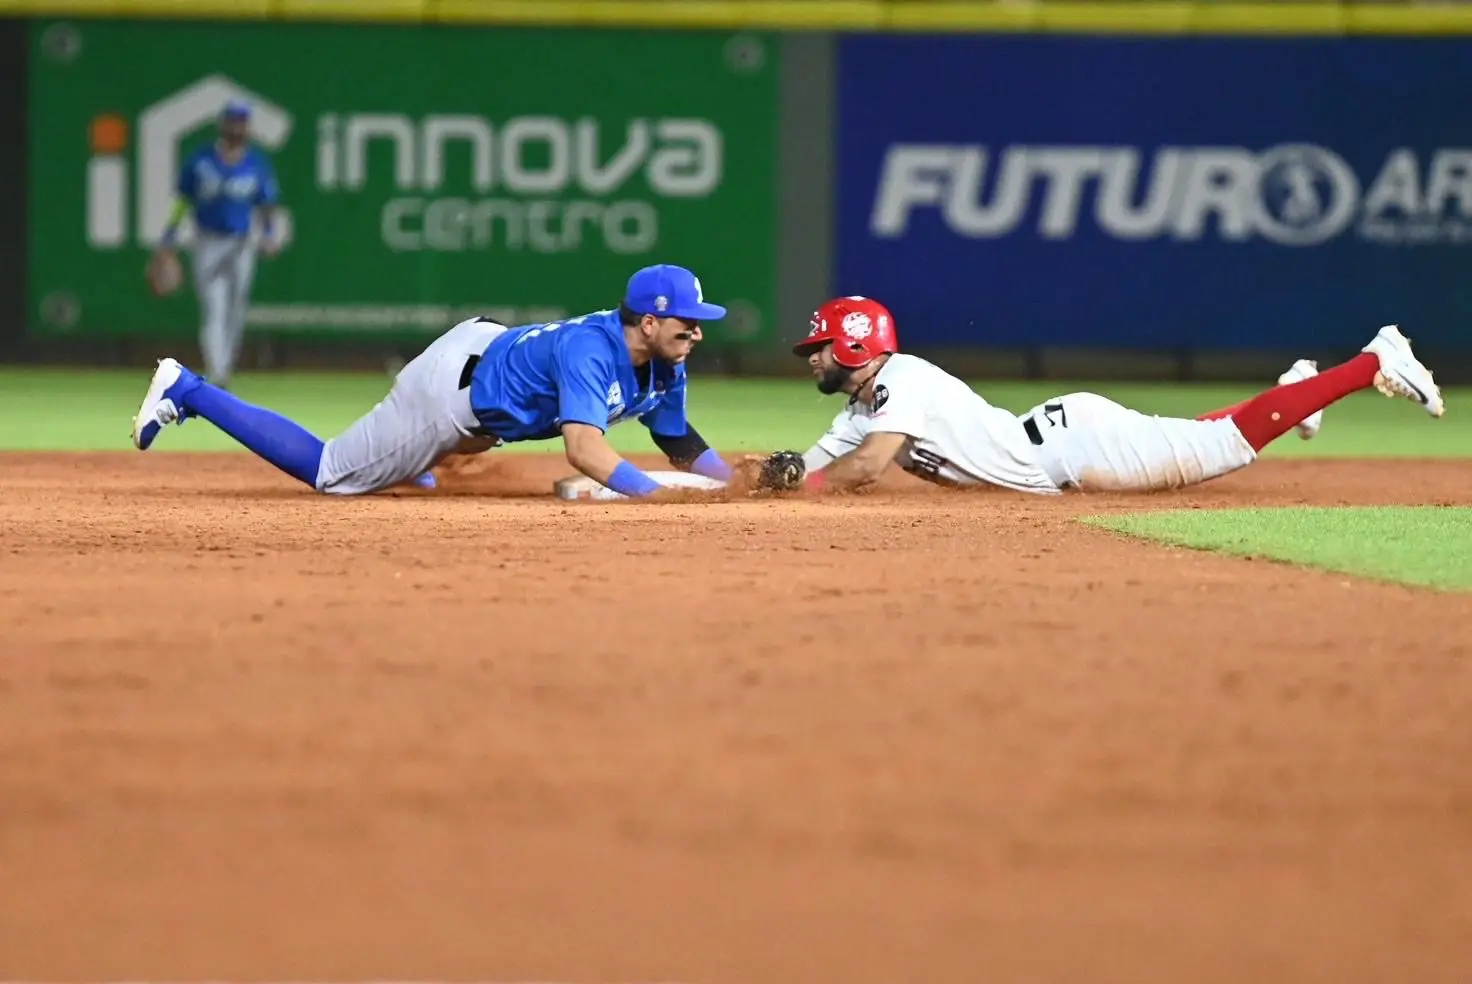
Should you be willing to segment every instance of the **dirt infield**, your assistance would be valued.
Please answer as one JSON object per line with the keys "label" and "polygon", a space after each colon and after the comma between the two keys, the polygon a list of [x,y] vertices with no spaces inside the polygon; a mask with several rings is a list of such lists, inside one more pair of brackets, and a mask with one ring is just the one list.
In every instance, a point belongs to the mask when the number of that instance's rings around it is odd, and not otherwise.
{"label": "dirt infield", "polygon": [[1044,500],[1003,493],[941,493],[903,479],[869,497],[663,505],[566,505],[546,496],[562,465],[508,455],[439,489],[347,501],[314,497],[245,456],[0,456],[0,611],[6,642],[0,681],[0,979],[426,980],[856,984],[1458,982],[1472,981],[1472,599],[1132,543],[1070,522],[1081,511],[1261,503],[1472,502],[1468,464],[1263,463],[1183,495]]}

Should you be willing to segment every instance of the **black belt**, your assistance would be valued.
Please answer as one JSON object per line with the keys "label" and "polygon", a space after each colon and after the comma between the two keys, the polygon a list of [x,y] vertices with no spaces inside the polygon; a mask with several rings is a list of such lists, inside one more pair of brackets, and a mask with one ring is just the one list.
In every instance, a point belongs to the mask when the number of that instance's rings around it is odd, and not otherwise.
{"label": "black belt", "polygon": [[[458,390],[466,390],[471,384],[473,374],[482,357],[477,354],[468,357],[459,378]],[[470,435],[476,437],[492,438],[497,436],[482,425],[478,425],[467,430]]]}

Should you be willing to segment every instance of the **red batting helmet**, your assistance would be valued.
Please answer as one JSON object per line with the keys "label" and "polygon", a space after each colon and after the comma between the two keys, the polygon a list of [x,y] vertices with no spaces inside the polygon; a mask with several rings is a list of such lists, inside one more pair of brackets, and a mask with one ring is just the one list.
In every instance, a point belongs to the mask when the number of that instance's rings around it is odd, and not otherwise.
{"label": "red batting helmet", "polygon": [[834,359],[839,365],[849,369],[861,368],[880,355],[899,351],[893,316],[883,304],[870,298],[859,296],[848,296],[827,301],[814,313],[809,334],[792,349],[795,355],[806,356],[819,345],[832,342]]}

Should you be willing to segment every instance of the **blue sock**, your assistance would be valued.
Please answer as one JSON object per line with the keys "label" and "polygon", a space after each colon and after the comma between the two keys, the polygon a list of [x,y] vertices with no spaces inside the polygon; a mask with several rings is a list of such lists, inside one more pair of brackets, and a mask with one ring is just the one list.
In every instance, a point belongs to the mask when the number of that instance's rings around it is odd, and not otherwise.
{"label": "blue sock", "polygon": [[207,420],[250,450],[286,473],[314,488],[325,443],[296,423],[270,410],[249,404],[228,392],[203,382],[182,394],[180,401],[188,412]]}

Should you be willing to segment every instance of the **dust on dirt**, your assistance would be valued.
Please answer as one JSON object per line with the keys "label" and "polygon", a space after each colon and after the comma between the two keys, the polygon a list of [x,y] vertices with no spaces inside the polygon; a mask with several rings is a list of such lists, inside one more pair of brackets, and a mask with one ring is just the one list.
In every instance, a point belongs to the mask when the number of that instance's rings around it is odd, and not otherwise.
{"label": "dust on dirt", "polygon": [[1071,522],[1082,511],[1259,504],[1472,503],[1465,463],[1265,461],[1187,493],[1049,499],[937,491],[902,477],[865,496],[638,504],[565,504],[549,497],[562,462],[494,453],[428,492],[408,490],[353,501],[314,496],[243,455],[133,455],[0,457],[1,742],[0,747],[0,968],[7,979],[331,979],[776,982],[1466,982],[1472,975],[1472,600],[1141,544]]}

